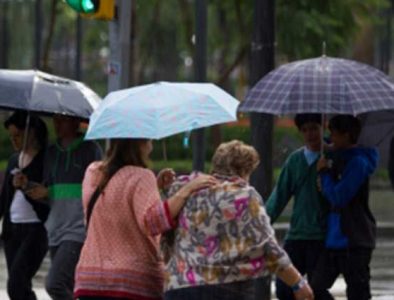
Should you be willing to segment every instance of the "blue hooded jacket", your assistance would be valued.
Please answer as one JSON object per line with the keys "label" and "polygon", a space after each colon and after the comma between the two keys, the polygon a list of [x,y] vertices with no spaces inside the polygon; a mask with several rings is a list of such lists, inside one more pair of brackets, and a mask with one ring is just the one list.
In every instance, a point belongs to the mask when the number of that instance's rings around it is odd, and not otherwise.
{"label": "blue hooded jacket", "polygon": [[[369,176],[374,172],[377,166],[378,156],[376,149],[368,148],[355,147],[333,153],[333,168],[335,168],[336,161],[335,157],[339,158],[343,163],[343,167],[336,174],[336,179],[332,172],[323,172],[321,176],[323,196],[329,201],[331,208],[331,212],[329,213],[327,225],[326,247],[333,249],[343,249],[350,246],[349,237],[356,230],[364,230],[363,225],[367,224],[366,227],[375,227],[375,221],[368,207],[368,196],[369,192],[368,183]],[[361,224],[360,220],[366,221],[359,226],[353,223],[351,230],[344,230],[344,223],[353,221],[349,219],[357,220]],[[373,237],[375,228],[367,228],[371,233]],[[363,233],[361,232],[358,236],[359,240]],[[352,207],[350,212],[349,206]],[[346,217],[344,212],[347,212]],[[367,246],[371,243],[366,243]],[[347,231],[347,235],[344,231]]]}

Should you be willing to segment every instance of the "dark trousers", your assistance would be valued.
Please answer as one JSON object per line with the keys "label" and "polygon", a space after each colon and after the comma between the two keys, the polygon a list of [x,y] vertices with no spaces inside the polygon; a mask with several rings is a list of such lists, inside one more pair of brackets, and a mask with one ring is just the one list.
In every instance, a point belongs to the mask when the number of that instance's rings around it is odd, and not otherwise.
{"label": "dark trousers", "polygon": [[166,292],[164,298],[166,300],[224,300],[222,299],[231,300],[255,300],[255,291],[254,280],[245,281],[235,282],[225,284],[207,285],[171,290]]}
{"label": "dark trousers", "polygon": [[77,300],[128,300],[128,298],[123,298],[107,297],[90,296],[80,296],[82,297],[78,297]]}
{"label": "dark trousers", "polygon": [[[309,281],[313,278],[315,268],[317,264],[319,257],[324,249],[324,241],[314,240],[287,240],[284,245],[284,249],[289,256],[293,264],[302,275],[306,274]],[[283,281],[278,278],[276,280],[276,295],[279,300],[290,300],[295,299],[292,291],[290,287],[286,285]]]}
{"label": "dark trousers", "polygon": [[46,282],[46,290],[53,300],[73,300],[74,277],[75,269],[79,259],[81,249],[83,244],[75,241],[64,241],[58,246],[49,248],[51,257],[51,265]]}
{"label": "dark trousers", "polygon": [[369,266],[372,254],[372,249],[362,248],[353,248],[355,249],[339,250],[326,250],[319,260],[316,269],[316,273],[312,280],[311,285],[315,293],[315,299],[334,299],[330,294],[328,298],[323,295],[334,283],[339,274],[343,274],[347,287],[346,289],[347,299],[352,300],[360,300],[371,299],[370,286],[370,270]]}
{"label": "dark trousers", "polygon": [[11,300],[36,300],[36,296],[32,288],[32,279],[38,270],[44,258],[47,251],[47,233],[42,223],[22,223],[18,224],[10,224],[10,231],[4,243],[4,248],[8,272],[7,291]]}

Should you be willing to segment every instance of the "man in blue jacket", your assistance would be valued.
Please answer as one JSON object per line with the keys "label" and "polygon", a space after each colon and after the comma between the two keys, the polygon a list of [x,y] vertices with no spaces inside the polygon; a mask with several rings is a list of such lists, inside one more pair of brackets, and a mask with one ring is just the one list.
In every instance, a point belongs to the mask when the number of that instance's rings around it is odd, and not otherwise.
{"label": "man in blue jacket", "polygon": [[[327,297],[320,297],[320,292],[325,291],[332,286],[339,274],[343,274],[347,287],[346,293],[348,299],[353,300],[371,299],[370,286],[370,271],[369,266],[373,249],[375,248],[376,228],[375,220],[369,208],[368,202],[369,194],[369,176],[373,173],[377,166],[378,155],[375,149],[358,147],[356,143],[361,129],[360,121],[356,117],[348,115],[339,115],[332,118],[329,122],[333,152],[329,154],[327,158],[321,158],[316,166],[320,174],[320,184],[323,195],[328,201],[331,207],[327,225],[327,234],[325,242],[326,250],[315,270],[316,275],[312,280],[312,286],[315,292],[316,299],[322,299]],[[327,299],[333,299],[330,295]]]}

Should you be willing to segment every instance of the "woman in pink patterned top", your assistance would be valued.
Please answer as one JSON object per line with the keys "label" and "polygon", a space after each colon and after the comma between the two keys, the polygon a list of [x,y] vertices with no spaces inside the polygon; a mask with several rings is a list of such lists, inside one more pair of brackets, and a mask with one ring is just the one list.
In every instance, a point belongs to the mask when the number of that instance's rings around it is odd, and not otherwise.
{"label": "woman in pink patterned top", "polygon": [[83,202],[87,225],[87,237],[77,267],[75,277],[75,297],[79,299],[128,299],[145,300],[162,299],[163,283],[163,269],[159,248],[159,234],[172,228],[174,224],[173,220],[183,206],[187,198],[194,190],[214,184],[215,180],[210,176],[203,175],[185,185],[166,201],[161,202],[155,175],[145,167],[152,148],[151,140],[124,139],[111,141],[111,145],[105,159],[90,165],[86,172],[83,184]]}
{"label": "woman in pink patterned top", "polygon": [[[259,163],[259,158],[255,149],[238,141],[220,144],[212,160],[213,174],[220,183],[210,188],[201,189],[192,195],[179,214],[177,229],[164,235],[162,243],[166,263],[165,278],[165,300],[217,300],[221,299],[232,300],[255,299],[254,283],[252,279],[263,276],[269,272],[276,273],[284,282],[293,287],[295,299],[313,299],[313,294],[308,284],[293,266],[287,255],[278,245],[260,196],[253,187],[248,184],[249,176]],[[195,178],[193,174],[189,176],[180,176],[172,185],[168,194],[173,195]]]}

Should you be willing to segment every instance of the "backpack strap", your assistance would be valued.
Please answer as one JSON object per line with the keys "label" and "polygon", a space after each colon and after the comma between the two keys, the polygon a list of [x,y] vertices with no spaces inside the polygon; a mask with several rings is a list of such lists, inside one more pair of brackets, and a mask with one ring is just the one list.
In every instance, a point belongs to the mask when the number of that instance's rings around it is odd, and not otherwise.
{"label": "backpack strap", "polygon": [[104,188],[103,186],[100,190],[98,186],[92,195],[90,200],[88,204],[86,218],[86,230],[88,229],[89,223],[93,209],[100,195]]}

